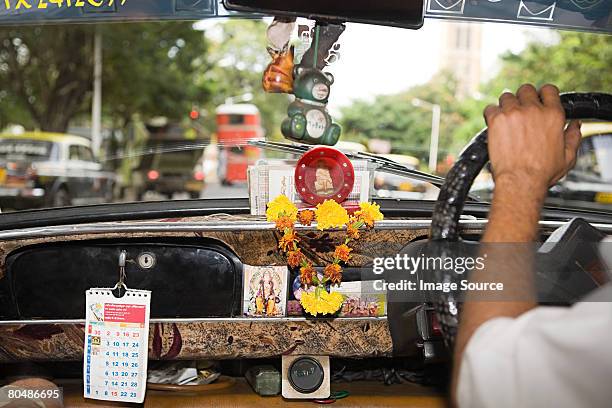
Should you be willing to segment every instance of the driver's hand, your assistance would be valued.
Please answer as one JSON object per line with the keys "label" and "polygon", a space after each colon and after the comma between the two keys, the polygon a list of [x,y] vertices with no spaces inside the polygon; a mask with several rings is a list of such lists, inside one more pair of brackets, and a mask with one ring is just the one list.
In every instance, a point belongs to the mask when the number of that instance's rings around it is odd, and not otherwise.
{"label": "driver's hand", "polygon": [[485,109],[484,114],[488,127],[488,149],[494,177],[497,185],[500,180],[507,180],[513,185],[519,184],[530,189],[534,193],[544,197],[548,188],[556,183],[575,165],[578,146],[581,140],[580,121],[572,121],[564,131],[566,119],[561,103],[558,89],[552,85],[544,85],[538,93],[534,86],[527,84],[521,86],[515,95],[508,92],[499,97],[499,106],[491,105]]}

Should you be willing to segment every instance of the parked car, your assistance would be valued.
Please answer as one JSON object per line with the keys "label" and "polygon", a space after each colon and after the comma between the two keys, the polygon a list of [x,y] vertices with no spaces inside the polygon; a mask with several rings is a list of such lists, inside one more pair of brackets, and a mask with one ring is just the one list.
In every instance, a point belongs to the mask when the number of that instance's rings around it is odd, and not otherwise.
{"label": "parked car", "polygon": [[0,134],[0,208],[5,209],[24,209],[42,207],[54,207],[108,202],[112,201],[115,178],[114,174],[103,171],[101,164],[95,160],[90,140],[84,137],[59,133],[29,132],[18,135],[8,134]]}

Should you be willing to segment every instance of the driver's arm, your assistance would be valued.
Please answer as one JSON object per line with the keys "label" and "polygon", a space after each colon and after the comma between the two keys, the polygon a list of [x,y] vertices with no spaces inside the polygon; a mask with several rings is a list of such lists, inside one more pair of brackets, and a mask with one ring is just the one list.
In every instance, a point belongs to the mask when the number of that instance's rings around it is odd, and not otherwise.
{"label": "driver's arm", "polygon": [[[549,187],[561,178],[574,165],[581,136],[579,122],[572,122],[565,131],[565,116],[556,87],[547,84],[538,91],[531,85],[522,85],[516,94],[505,93],[500,97],[498,106],[488,106],[484,113],[489,130],[488,137],[488,148],[495,181],[495,189],[487,226],[482,242],[487,243],[532,243],[537,237],[540,212]],[[453,381],[453,396],[457,403],[457,384],[465,349],[474,334],[485,322],[499,317],[514,318],[536,307],[533,289],[533,272],[530,246],[514,246],[515,250],[522,253],[514,253],[512,259],[507,259],[508,255],[500,249],[496,255],[495,246],[491,244],[486,269],[473,272],[470,279],[474,281],[500,282],[504,284],[504,294],[512,293],[513,301],[493,302],[466,302],[462,313],[455,351]]]}

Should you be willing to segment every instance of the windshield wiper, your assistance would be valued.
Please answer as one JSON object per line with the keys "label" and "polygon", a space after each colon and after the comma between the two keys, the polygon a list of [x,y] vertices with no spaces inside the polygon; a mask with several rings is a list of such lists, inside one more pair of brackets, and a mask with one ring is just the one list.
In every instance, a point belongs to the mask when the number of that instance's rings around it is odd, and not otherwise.
{"label": "windshield wiper", "polygon": [[[377,171],[381,171],[395,175],[402,176],[429,183],[439,188],[443,185],[445,179],[442,177],[416,170],[388,158],[365,152],[358,152],[350,151],[339,148],[349,159],[356,160],[364,160],[377,165]],[[303,144],[278,142],[258,140],[248,142],[251,145],[266,149],[273,150],[296,155],[302,155],[313,147],[312,146]],[[470,194],[470,200],[481,202],[482,200]]]}

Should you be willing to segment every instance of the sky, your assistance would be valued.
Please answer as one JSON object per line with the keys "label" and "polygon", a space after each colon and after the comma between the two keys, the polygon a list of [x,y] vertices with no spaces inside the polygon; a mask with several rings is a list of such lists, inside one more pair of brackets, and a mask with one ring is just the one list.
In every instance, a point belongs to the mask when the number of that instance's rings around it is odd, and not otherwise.
{"label": "sky", "polygon": [[[329,68],[336,78],[333,88],[329,106],[332,111],[350,104],[352,100],[361,98],[370,99],[377,95],[398,93],[412,86],[426,82],[440,69],[440,48],[442,40],[442,27],[447,22],[428,19],[420,30],[412,30],[357,24],[349,24],[341,39],[341,59]],[[482,25],[482,53],[481,64],[484,80],[492,77],[498,68],[498,57],[507,51],[520,52],[531,38],[550,42],[552,32],[546,29],[520,27],[516,25],[487,23],[470,23]]]}
{"label": "sky", "polygon": [[[443,25],[448,23],[440,20],[426,19],[424,26],[418,30],[349,23],[340,40],[340,60],[327,68],[335,77],[328,106],[332,114],[337,114],[341,107],[349,105],[356,99],[365,99],[370,100],[377,95],[398,93],[415,85],[427,82],[440,68],[440,48],[442,40]],[[498,57],[507,51],[520,52],[530,40],[550,41],[555,37],[550,29],[528,27],[497,23],[469,23],[482,25],[482,51],[481,66],[484,80],[493,76],[498,68]],[[208,29],[217,24],[223,24],[218,20],[204,20],[195,24],[198,29]],[[215,30],[208,30],[206,35],[215,35]]]}

